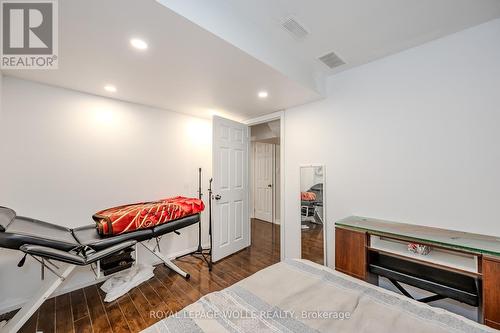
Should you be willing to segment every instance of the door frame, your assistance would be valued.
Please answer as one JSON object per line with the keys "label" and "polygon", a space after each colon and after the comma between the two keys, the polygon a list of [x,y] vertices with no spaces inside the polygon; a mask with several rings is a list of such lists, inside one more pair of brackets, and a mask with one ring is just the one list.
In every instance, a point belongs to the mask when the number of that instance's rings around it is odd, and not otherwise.
{"label": "door frame", "polygon": [[[247,126],[252,126],[276,120],[280,120],[280,190],[280,258],[282,262],[285,258],[285,230],[286,224],[284,220],[285,212],[284,197],[285,199],[285,181],[284,177],[285,173],[285,160],[284,156],[285,148],[285,141],[284,137],[285,131],[284,121],[285,123],[284,111],[277,111],[269,114],[243,121]],[[249,204],[249,224],[251,223],[250,219],[251,213]],[[251,197],[250,186],[248,192],[248,196]],[[253,163],[250,160],[249,163]],[[250,168],[246,169],[250,171]],[[275,222],[273,217],[273,223]],[[250,233],[250,239],[251,237],[251,231]]]}

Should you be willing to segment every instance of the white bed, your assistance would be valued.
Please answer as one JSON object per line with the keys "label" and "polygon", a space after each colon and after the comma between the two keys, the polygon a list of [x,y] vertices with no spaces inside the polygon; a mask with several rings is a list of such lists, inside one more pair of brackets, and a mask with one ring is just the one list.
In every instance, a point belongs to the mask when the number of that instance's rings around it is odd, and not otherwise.
{"label": "white bed", "polygon": [[414,333],[425,332],[497,332],[497,331],[441,309],[432,307],[391,292],[305,260],[288,260],[269,267],[221,291],[208,294],[178,313],[159,322],[144,331],[148,333],[159,332],[340,332],[410,332]]}

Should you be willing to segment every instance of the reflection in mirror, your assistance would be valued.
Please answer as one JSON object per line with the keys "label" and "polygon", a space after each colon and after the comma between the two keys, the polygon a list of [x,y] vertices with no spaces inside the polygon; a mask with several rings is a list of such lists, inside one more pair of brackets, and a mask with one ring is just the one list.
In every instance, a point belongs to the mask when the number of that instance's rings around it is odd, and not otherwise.
{"label": "reflection in mirror", "polygon": [[300,212],[301,216],[301,230],[302,258],[307,259],[322,265],[324,264],[324,206],[323,204],[324,194],[323,190],[324,186],[324,166],[302,166],[300,170],[300,186],[301,208]]}

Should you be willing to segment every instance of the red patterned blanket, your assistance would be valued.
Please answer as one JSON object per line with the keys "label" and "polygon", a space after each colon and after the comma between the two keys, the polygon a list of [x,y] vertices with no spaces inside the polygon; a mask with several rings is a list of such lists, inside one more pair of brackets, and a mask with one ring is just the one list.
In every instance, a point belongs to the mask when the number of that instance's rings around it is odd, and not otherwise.
{"label": "red patterned blanket", "polygon": [[313,192],[301,192],[301,200],[304,201],[315,201],[316,199],[316,194]]}
{"label": "red patterned blanket", "polygon": [[195,198],[188,198],[179,196],[152,202],[145,202],[111,208],[101,211],[93,215],[93,218],[96,223],[99,234],[103,236],[108,236],[120,234],[137,230],[149,228],[188,216],[202,212],[205,207],[202,200]]}

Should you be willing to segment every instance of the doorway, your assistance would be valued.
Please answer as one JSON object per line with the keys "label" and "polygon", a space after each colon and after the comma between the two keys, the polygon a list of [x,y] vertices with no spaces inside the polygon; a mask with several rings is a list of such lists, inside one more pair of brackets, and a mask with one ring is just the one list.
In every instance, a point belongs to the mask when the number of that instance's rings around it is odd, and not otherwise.
{"label": "doorway", "polygon": [[[279,222],[284,214],[283,203],[284,189],[283,172],[280,172],[284,166],[283,159],[284,142],[283,110],[275,113],[263,116],[241,123],[213,115],[212,167],[213,171],[212,196],[212,233],[213,237],[212,248],[212,257],[215,262],[244,249],[251,252],[254,247],[261,249],[277,260],[284,260],[284,225]],[[253,151],[256,141],[260,143],[273,145],[271,151],[267,148],[260,151],[268,157],[270,151],[274,153],[268,159],[272,159],[271,182],[268,177],[262,179],[261,189],[263,200],[267,207],[261,205],[259,219],[255,218],[254,205],[255,196]],[[254,141],[250,140],[252,127],[254,131]],[[266,136],[261,133],[272,133]],[[260,159],[263,164],[266,159]]]}
{"label": "doorway", "polygon": [[280,228],[281,175],[281,165],[280,161],[281,151],[281,124],[279,119],[257,124],[250,127],[250,179],[249,183],[250,187],[250,211],[252,227],[252,243],[257,240],[255,235],[266,235],[271,238],[273,253],[277,251],[279,257]]}

